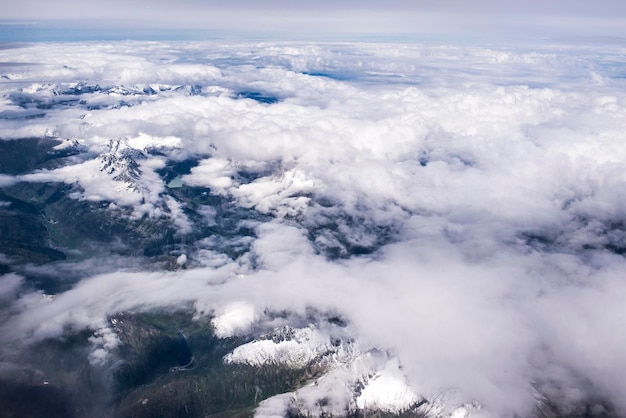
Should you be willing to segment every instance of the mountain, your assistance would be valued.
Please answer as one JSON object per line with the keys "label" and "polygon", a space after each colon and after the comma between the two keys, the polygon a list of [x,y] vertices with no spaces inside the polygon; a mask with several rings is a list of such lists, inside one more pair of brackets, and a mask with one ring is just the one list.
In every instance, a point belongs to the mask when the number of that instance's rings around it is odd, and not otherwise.
{"label": "mountain", "polygon": [[98,157],[101,163],[100,170],[105,173],[112,176],[114,180],[124,183],[127,187],[138,192],[138,186],[137,182],[141,176],[141,167],[136,161],[144,156],[141,151],[128,146],[127,142],[119,140],[110,140],[106,146],[107,150]]}

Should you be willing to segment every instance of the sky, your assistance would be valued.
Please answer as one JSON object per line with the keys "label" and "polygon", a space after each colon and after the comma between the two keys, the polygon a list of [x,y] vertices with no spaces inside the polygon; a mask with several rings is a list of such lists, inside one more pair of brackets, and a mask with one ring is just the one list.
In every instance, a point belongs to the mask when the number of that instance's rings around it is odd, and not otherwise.
{"label": "sky", "polygon": [[56,2],[29,0],[16,3],[4,0],[0,4],[0,15],[5,19],[36,21],[65,19],[80,22],[98,20],[105,27],[139,27],[280,33],[377,33],[400,34],[465,34],[479,36],[508,35],[513,36],[553,36],[577,34],[583,36],[621,36],[625,34],[626,4],[618,0],[601,0],[593,2],[579,0],[567,1],[563,0],[514,2],[483,0],[469,2],[460,0],[437,1],[433,0],[349,1],[262,1],[240,0],[227,2],[188,0],[179,2],[138,0],[131,2],[116,0],[106,2],[67,0]]}

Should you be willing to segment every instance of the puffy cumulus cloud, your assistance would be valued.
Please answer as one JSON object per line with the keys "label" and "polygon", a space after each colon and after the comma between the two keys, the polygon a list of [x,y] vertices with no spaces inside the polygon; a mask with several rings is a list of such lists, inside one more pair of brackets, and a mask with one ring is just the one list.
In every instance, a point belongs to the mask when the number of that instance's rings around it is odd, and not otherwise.
{"label": "puffy cumulus cloud", "polygon": [[211,322],[214,328],[216,335],[221,338],[231,337],[240,334],[245,334],[258,319],[259,315],[255,310],[254,306],[241,302],[234,302],[218,309],[215,316]]}
{"label": "puffy cumulus cloud", "polygon": [[216,191],[217,192],[227,189],[233,184],[232,177],[236,172],[236,168],[227,160],[216,158],[210,158],[202,161],[199,166],[192,168],[192,174],[184,177],[185,183],[189,185],[203,186],[207,186]]}
{"label": "puffy cumulus cloud", "polygon": [[[333,44],[326,45],[213,43],[167,44],[111,44],[35,46],[26,50],[2,50],[3,59],[45,63],[26,67],[1,91],[5,100],[50,100],[63,82],[114,87],[85,93],[85,104],[51,106],[40,119],[2,119],[0,130],[5,138],[37,131],[80,141],[87,150],[68,166],[21,175],[18,180],[78,182],[84,191],[76,197],[105,200],[143,210],[149,204],[169,214],[182,232],[194,228],[184,203],[169,195],[157,171],[169,163],[191,160],[199,163],[181,176],[184,187],[202,187],[250,212],[255,237],[235,237],[250,244],[246,254],[231,261],[208,236],[197,251],[186,251],[188,270],[168,273],[116,272],[90,277],[49,301],[30,293],[19,297],[5,335],[38,338],[60,335],[67,324],[99,329],[107,315],[124,310],[193,304],[199,315],[213,315],[216,334],[226,337],[252,331],[257,323],[272,324],[268,312],[287,312],[302,319],[312,308],[344,317],[364,350],[388,350],[402,365],[402,378],[396,363],[380,367],[381,374],[359,402],[387,402],[389,397],[422,395],[431,400],[445,392],[457,404],[480,402],[484,416],[510,416],[528,413],[536,401],[535,389],[565,399],[572,390],[606,397],[624,414],[623,354],[626,341],[618,331],[626,320],[620,306],[626,291],[624,280],[626,149],[623,145],[626,99],[619,50],[560,47],[523,48],[415,45]],[[138,165],[135,190],[121,190],[117,173],[102,173],[102,158],[112,152],[111,139]],[[102,332],[94,337],[93,361],[99,362],[114,345]],[[212,225],[222,222],[220,209],[205,205],[198,207],[199,218]],[[375,399],[375,387],[390,378],[395,392]],[[283,407],[289,402],[277,397],[259,410]],[[32,84],[41,79],[54,85],[50,91]],[[15,179],[4,176],[0,181],[9,186]]]}
{"label": "puffy cumulus cloud", "polygon": [[89,354],[89,362],[94,365],[104,365],[112,358],[111,353],[114,350],[121,344],[121,342],[117,334],[109,326],[103,326],[95,331],[93,336],[88,339],[92,344],[92,350]]}

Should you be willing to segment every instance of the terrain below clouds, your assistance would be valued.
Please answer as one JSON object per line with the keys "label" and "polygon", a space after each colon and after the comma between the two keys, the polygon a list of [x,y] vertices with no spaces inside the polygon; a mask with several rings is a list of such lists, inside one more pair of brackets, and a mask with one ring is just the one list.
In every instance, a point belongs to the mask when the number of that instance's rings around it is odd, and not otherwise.
{"label": "terrain below clouds", "polygon": [[35,415],[46,409],[56,416],[379,416],[490,417],[625,416],[623,314],[626,231],[626,149],[623,145],[626,111],[624,50],[614,45],[549,45],[526,47],[412,44],[233,42],[95,42],[32,44],[0,50],[0,336],[0,380],[10,388],[0,401],[12,414]]}

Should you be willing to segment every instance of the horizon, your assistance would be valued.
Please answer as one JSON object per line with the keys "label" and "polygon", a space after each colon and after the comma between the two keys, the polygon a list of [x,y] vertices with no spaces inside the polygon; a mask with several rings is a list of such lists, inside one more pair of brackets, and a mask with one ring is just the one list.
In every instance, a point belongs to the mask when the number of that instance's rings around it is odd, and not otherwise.
{"label": "horizon", "polygon": [[86,21],[54,19],[50,20],[0,20],[0,43],[62,42],[155,41],[199,41],[230,40],[296,42],[349,42],[394,43],[424,43],[487,44],[514,44],[527,43],[534,46],[543,43],[569,43],[578,42],[582,44],[611,43],[623,42],[626,38],[626,34],[600,33],[534,32],[530,34],[518,33],[503,33],[498,36],[475,32],[455,33],[450,31],[432,32],[400,32],[352,31],[334,32],[312,31],[293,32],[282,30],[243,29],[162,27],[146,25],[135,25],[131,22],[116,22],[109,24],[100,20]]}
{"label": "horizon", "polygon": [[72,40],[93,40],[94,36],[107,40],[125,38],[141,40],[196,40],[216,37],[308,40],[333,39],[413,40],[417,39],[468,40],[516,40],[571,39],[595,37],[626,37],[626,3],[613,0],[606,0],[593,4],[587,2],[554,0],[547,2],[528,2],[524,4],[494,4],[485,0],[475,1],[470,5],[457,0],[435,2],[430,0],[414,1],[393,0],[381,5],[374,1],[346,1],[338,3],[322,0],[314,4],[273,0],[261,3],[241,0],[224,5],[214,1],[201,2],[190,0],[174,5],[166,2],[141,0],[128,4],[117,0],[103,4],[96,2],[79,3],[74,0],[65,0],[52,5],[40,0],[27,0],[16,5],[1,0],[0,5],[3,18],[0,22],[1,40],[46,41],[65,40],[62,31]]}

